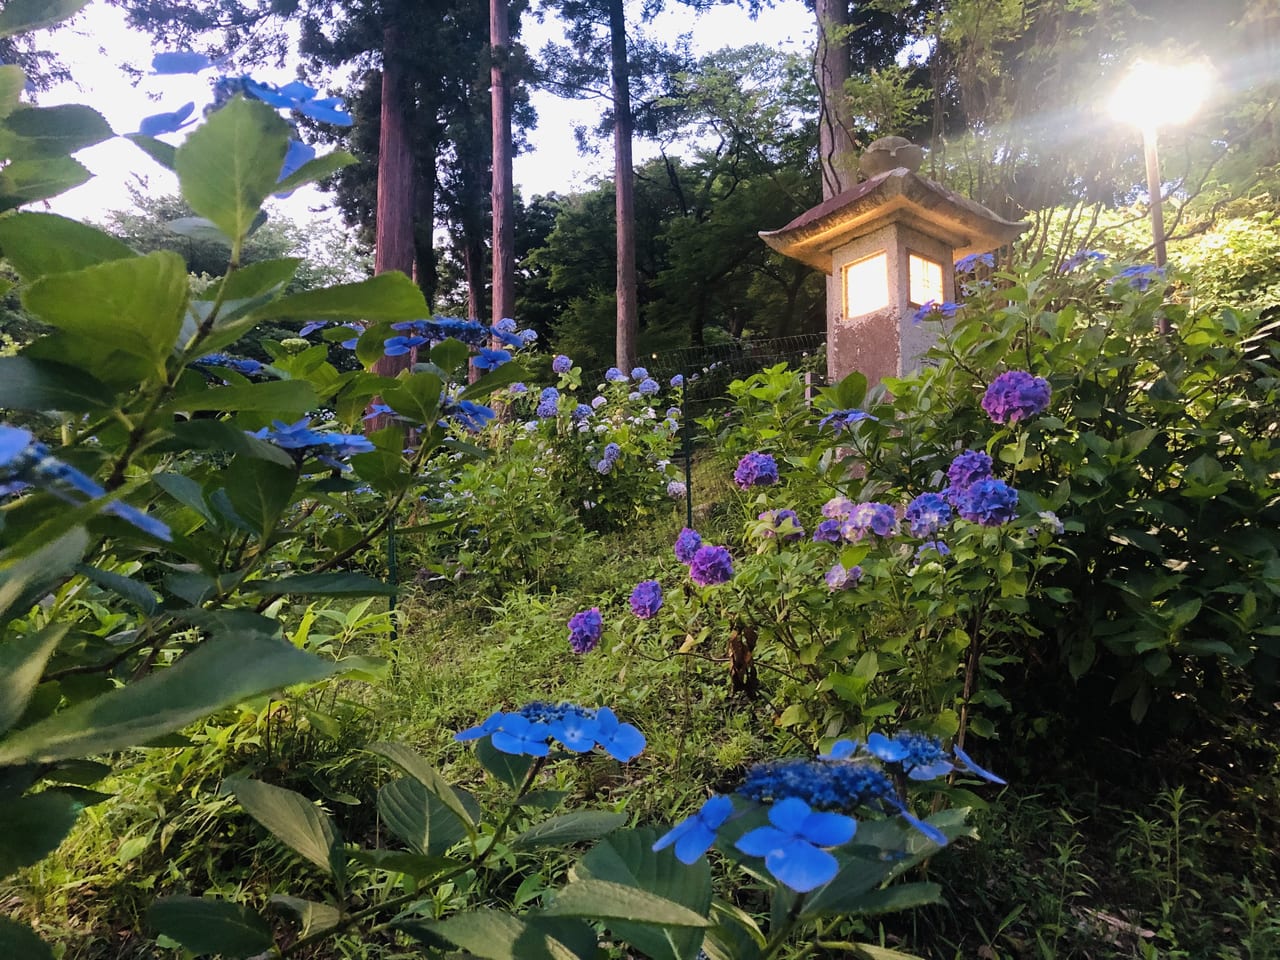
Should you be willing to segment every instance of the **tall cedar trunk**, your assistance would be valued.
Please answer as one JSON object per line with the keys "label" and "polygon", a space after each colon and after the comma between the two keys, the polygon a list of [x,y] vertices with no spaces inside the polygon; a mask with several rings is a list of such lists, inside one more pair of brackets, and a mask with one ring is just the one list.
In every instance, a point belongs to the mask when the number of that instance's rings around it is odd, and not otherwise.
{"label": "tall cedar trunk", "polygon": [[[398,61],[398,30],[389,24],[384,30],[384,36],[375,240],[375,273],[399,270],[411,276],[414,268],[415,252],[413,225],[413,162],[406,131],[404,97]],[[381,357],[373,364],[373,372],[386,376],[394,376],[411,365],[411,354],[399,357]],[[374,420],[374,428],[380,428],[383,417]]]}
{"label": "tall cedar trunk", "polygon": [[852,134],[853,122],[844,84],[849,79],[848,36],[844,33],[849,21],[848,0],[815,0],[818,38],[815,60],[820,107],[819,124],[819,167],[822,180],[822,195],[825,200],[856,185],[857,156]]}
{"label": "tall cedar trunk", "polygon": [[514,317],[514,203],[512,179],[512,128],[509,70],[510,45],[508,14],[508,0],[490,0],[492,155],[492,321],[496,323],[505,317]]}
{"label": "tall cedar trunk", "polygon": [[612,68],[612,91],[614,118],[616,248],[617,260],[616,299],[616,363],[620,370],[628,371],[634,367],[637,348],[638,326],[638,308],[635,257],[634,187],[632,155],[633,122],[632,117],[623,0],[609,0],[610,32]]}

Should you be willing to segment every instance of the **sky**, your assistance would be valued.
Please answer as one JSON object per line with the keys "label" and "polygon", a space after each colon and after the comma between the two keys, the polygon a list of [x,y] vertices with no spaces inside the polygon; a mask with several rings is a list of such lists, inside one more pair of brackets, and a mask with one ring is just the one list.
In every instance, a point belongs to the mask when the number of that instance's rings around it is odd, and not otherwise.
{"label": "sky", "polygon": [[[198,111],[210,99],[208,73],[196,76],[146,76],[136,85],[118,67],[125,62],[146,69],[153,51],[149,38],[128,28],[121,10],[95,1],[69,26],[60,28],[49,42],[69,67],[73,80],[40,97],[41,104],[84,102],[100,111],[118,134],[134,131],[143,117],[194,102]],[[531,98],[539,117],[537,128],[528,134],[533,150],[514,159],[514,180],[525,196],[580,189],[612,171],[611,148],[605,143],[595,155],[580,155],[574,137],[574,125],[595,123],[604,107],[600,101],[567,101],[537,90]],[[703,54],[724,47],[761,43],[789,50],[808,51],[813,43],[813,19],[802,0],[781,0],[752,22],[741,8],[724,4],[699,15],[682,4],[671,4],[646,30],[668,41],[688,32],[694,53]],[[176,179],[127,141],[118,138],[80,152],[76,157],[97,175],[86,184],[51,201],[53,211],[81,219],[101,220],[107,211],[131,206],[126,186],[131,182],[148,193],[176,193]],[[285,201],[271,201],[281,213],[300,222],[331,218],[325,195],[309,187]],[[535,56],[545,43],[560,38],[560,24],[550,17],[543,23],[526,16],[521,39]],[[253,71],[256,78],[280,83],[295,79],[292,69]],[[638,142],[634,151],[637,164],[658,152],[656,146]],[[181,134],[164,138],[179,143]]]}

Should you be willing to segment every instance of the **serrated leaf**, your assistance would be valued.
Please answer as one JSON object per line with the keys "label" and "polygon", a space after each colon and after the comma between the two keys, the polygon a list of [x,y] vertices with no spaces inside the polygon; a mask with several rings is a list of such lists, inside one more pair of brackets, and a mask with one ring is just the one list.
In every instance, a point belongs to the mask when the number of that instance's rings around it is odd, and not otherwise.
{"label": "serrated leaf", "polygon": [[62,104],[48,107],[21,106],[11,112],[3,121],[3,126],[18,139],[10,139],[6,146],[11,157],[25,159],[47,159],[62,156],[109,139],[114,133],[104,117],[95,110],[82,104]]}
{"label": "serrated leaf", "polygon": [[549,846],[556,846],[597,839],[625,825],[627,814],[601,811],[576,811],[543,821],[524,831],[511,841],[511,846],[515,849],[531,850]]}
{"label": "serrated leaf", "polygon": [[712,924],[709,919],[678,903],[632,886],[594,879],[573,881],[557,893],[551,906],[542,911],[546,916],[572,916],[608,920],[621,920],[668,926],[705,928]]}
{"label": "serrated leaf", "polygon": [[289,125],[269,105],[237,96],[223,106],[192,132],[177,150],[174,167],[179,179],[183,197],[197,215],[212,220],[228,239],[237,242],[248,236],[266,198],[275,191],[290,135]]}
{"label": "serrated leaf", "polygon": [[329,815],[303,796],[293,791],[254,780],[235,780],[228,784],[231,792],[251,816],[287,846],[324,871],[341,881],[345,871],[345,863],[337,831]]}
{"label": "serrated leaf", "polygon": [[69,627],[70,623],[54,623],[31,633],[13,635],[10,639],[0,642],[0,734],[7,730],[22,717],[32,694],[41,680],[46,663]]}
{"label": "serrated leaf", "polygon": [[378,742],[366,748],[371,752],[386,758],[430,791],[469,828],[474,826],[474,820],[465,807],[459,795],[453,788],[425,759],[403,744],[387,742]]}
{"label": "serrated leaf", "polygon": [[93,175],[85,166],[68,155],[37,160],[21,160],[15,161],[0,169],[0,210],[5,210],[36,201],[48,199],[87,182]]}
{"label": "serrated leaf", "polygon": [[147,918],[152,927],[197,954],[218,954],[227,958],[248,958],[271,949],[274,943],[270,927],[260,915],[244,906],[227,901],[185,896],[169,896],[156,901],[147,912]]}
{"label": "serrated leaf", "polygon": [[379,790],[377,803],[379,812],[390,830],[416,852],[429,856],[441,855],[455,844],[466,838],[468,834],[465,824],[435,795],[416,779],[404,778],[387,783]]}
{"label": "serrated leaf", "polygon": [[221,708],[282,687],[319,681],[334,674],[334,665],[283,642],[252,635],[235,635],[208,640],[172,665],[118,689],[81,702],[0,741],[0,765],[53,761],[100,754],[147,742],[174,731]]}
{"label": "serrated leaf", "polygon": [[285,296],[254,313],[257,320],[288,318],[308,320],[358,321],[369,322],[421,319],[430,315],[421,289],[402,273],[389,271],[366,280]]}
{"label": "serrated leaf", "polygon": [[56,214],[25,211],[20,211],[0,219],[0,251],[24,280],[31,281],[49,274],[73,271],[113,260],[133,258],[138,255],[120,240],[96,228]]}

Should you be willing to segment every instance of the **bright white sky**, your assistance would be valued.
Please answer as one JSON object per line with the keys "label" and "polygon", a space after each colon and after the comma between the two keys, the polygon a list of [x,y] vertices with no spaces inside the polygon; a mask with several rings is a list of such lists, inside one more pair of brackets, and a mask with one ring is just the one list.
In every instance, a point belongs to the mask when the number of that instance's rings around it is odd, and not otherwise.
{"label": "bright white sky", "polygon": [[[83,102],[98,109],[119,134],[136,130],[141,117],[178,108],[187,101],[196,101],[196,112],[209,101],[208,75],[147,77],[135,88],[117,67],[123,62],[146,68],[153,52],[149,38],[128,29],[121,11],[98,1],[54,36],[48,46],[59,51],[75,80],[41,97],[41,103]],[[586,187],[595,177],[612,175],[612,160],[608,143],[593,157],[578,154],[572,130],[576,124],[593,124],[604,107],[600,101],[566,101],[540,91],[532,96],[540,121],[530,137],[534,150],[515,159],[514,177],[525,197]],[[725,47],[761,43],[788,49],[807,50],[813,43],[813,18],[801,0],[781,0],[754,22],[737,6],[718,6],[699,16],[682,4],[672,4],[647,30],[672,41],[681,33],[691,33],[694,52],[701,54]],[[97,175],[90,182],[51,201],[54,211],[78,218],[100,219],[105,211],[129,207],[125,184],[132,180],[144,182],[147,192],[176,192],[176,180],[129,142],[115,139],[78,153],[78,158]],[[327,198],[312,188],[300,190],[287,201],[274,201],[285,215],[302,222],[320,217]],[[526,16],[522,40],[535,55],[547,40],[559,39],[559,25],[552,18],[541,24]],[[294,79],[292,70],[255,70],[257,78],[281,83]],[[635,153],[637,163],[657,151],[638,142]],[[176,142],[180,135],[165,138]]]}

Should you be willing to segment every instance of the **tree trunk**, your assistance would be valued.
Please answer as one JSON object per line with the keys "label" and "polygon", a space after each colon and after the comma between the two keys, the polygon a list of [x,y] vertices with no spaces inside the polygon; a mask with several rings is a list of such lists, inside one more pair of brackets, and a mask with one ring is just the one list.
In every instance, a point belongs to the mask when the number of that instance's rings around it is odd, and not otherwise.
{"label": "tree trunk", "polygon": [[634,368],[639,327],[635,256],[634,187],[632,155],[633,124],[630,98],[629,73],[623,0],[609,0],[612,93],[614,116],[616,251],[616,364],[624,372]]}
{"label": "tree trunk", "polygon": [[818,40],[815,55],[816,80],[819,93],[819,166],[824,200],[853,187],[856,183],[857,156],[853,136],[853,122],[845,90],[845,84],[849,77],[848,39],[846,30],[849,19],[848,0],[815,0]]}
{"label": "tree trunk", "polygon": [[490,0],[492,155],[492,323],[514,316],[514,207],[512,163],[512,119],[509,71],[510,44],[508,14],[508,0]]}
{"label": "tree trunk", "polygon": [[[387,25],[384,34],[375,241],[375,274],[396,270],[412,276],[415,258],[413,222],[413,161],[407,136],[402,84],[398,62],[398,32],[394,26]],[[392,377],[411,366],[413,353],[398,357],[382,356],[373,363],[373,373]],[[366,433],[385,428],[390,419],[385,416],[379,416],[367,422]]]}

